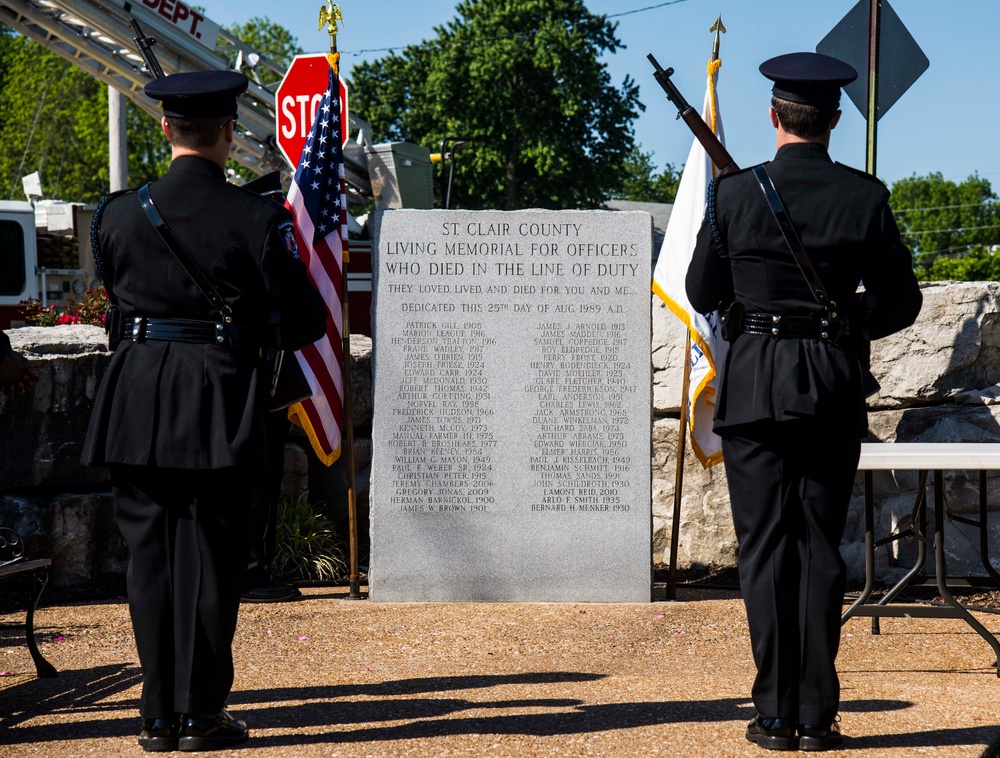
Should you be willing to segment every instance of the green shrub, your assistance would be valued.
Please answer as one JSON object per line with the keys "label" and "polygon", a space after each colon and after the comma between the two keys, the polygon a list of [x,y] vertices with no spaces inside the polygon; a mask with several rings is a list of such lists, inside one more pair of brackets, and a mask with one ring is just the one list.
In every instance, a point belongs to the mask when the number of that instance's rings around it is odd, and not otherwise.
{"label": "green shrub", "polygon": [[340,540],[334,532],[332,521],[314,510],[304,496],[293,500],[281,500],[278,506],[276,538],[276,553],[273,564],[274,574],[291,579],[332,581],[340,579],[348,573]]}

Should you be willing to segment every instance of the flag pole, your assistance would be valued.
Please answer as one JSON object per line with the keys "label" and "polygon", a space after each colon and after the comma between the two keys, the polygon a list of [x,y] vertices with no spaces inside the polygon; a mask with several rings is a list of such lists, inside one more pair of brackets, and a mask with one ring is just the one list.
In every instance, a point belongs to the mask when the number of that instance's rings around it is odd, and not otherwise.
{"label": "flag pole", "polygon": [[684,363],[680,409],[678,442],[677,447],[669,561],[665,600],[676,600],[677,582],[676,576],[678,556],[684,461],[686,450],[687,427],[689,410],[688,399],[690,386],[691,342],[690,330],[685,326],[685,340]]}
{"label": "flag pole", "polygon": [[[676,600],[677,581],[676,579],[679,543],[681,506],[683,490],[683,470],[690,410],[689,400],[691,365],[691,350],[692,346],[690,328],[685,328],[685,337],[684,363],[680,409],[680,420],[676,461],[674,493],[668,573],[665,600]],[[714,32],[713,49],[711,63],[719,60],[721,36],[726,30],[720,15],[708,31]]]}
{"label": "flag pole", "polygon": [[[348,280],[347,265],[349,258],[348,243],[346,237],[343,241],[342,272],[342,372],[344,392],[344,425],[346,441],[347,490],[349,523],[349,599],[361,599],[358,548],[358,542],[353,424],[353,409],[350,338]],[[327,26],[330,37],[330,48],[329,61],[339,86],[339,63],[340,55],[337,48],[338,21],[344,22],[339,6],[327,0],[327,5],[320,8],[319,16],[319,30]],[[347,123],[341,123],[341,131],[348,129]]]}
{"label": "flag pole", "polygon": [[869,15],[868,102],[867,114],[866,155],[866,171],[874,177],[876,174],[877,134],[877,123],[879,118],[878,107],[878,83],[880,49],[881,0],[870,0]]}

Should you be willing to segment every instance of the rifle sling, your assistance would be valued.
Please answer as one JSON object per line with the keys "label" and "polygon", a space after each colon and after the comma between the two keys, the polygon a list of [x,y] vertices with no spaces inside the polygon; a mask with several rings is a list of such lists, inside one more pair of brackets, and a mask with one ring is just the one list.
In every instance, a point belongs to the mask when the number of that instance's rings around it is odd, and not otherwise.
{"label": "rifle sling", "polygon": [[790,219],[778,193],[764,165],[758,165],[752,169],[770,209],[780,228],[784,238],[805,280],[817,302],[826,309],[831,308],[831,301]]}
{"label": "rifle sling", "polygon": [[138,194],[143,210],[160,236],[186,272],[194,282],[213,308],[221,314],[228,313],[230,309],[209,279],[205,275],[188,253],[181,245],[155,206],[149,192],[148,183],[139,189]]}

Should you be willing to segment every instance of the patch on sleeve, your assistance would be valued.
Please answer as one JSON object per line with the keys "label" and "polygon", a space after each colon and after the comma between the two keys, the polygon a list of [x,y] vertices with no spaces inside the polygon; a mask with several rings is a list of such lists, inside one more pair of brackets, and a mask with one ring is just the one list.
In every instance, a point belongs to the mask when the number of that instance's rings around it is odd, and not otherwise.
{"label": "patch on sleeve", "polygon": [[294,225],[293,221],[287,221],[279,224],[278,231],[289,254],[293,259],[301,259],[295,238]]}

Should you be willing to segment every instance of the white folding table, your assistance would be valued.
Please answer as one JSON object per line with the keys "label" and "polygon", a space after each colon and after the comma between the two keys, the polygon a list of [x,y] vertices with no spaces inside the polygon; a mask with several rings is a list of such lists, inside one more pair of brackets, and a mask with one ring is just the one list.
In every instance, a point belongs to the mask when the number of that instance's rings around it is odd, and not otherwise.
{"label": "white folding table", "polygon": [[[947,501],[944,491],[944,470],[979,470],[980,476],[979,521],[951,513],[950,518],[979,528],[981,561],[989,577],[985,582],[1000,587],[1000,575],[990,562],[988,549],[987,508],[987,474],[989,470],[1000,470],[1000,443],[862,443],[859,470],[864,472],[866,581],[862,594],[843,614],[842,623],[853,616],[872,616],[872,633],[879,634],[879,617],[930,617],[963,619],[991,645],[1000,663],[1000,641],[954,599],[948,587],[972,585],[974,577],[947,577],[943,528]],[[873,475],[874,470],[914,470],[920,472],[913,520],[904,534],[918,539],[918,555],[916,563],[876,604],[867,603],[874,591],[875,577],[874,493]],[[890,602],[908,585],[935,584],[945,602],[944,606],[889,606]],[[928,536],[926,514],[926,482],[928,471],[934,474],[934,507],[933,530]],[[934,545],[935,575],[933,579],[920,576],[928,544]],[[904,535],[894,534],[877,543],[882,544]]]}

